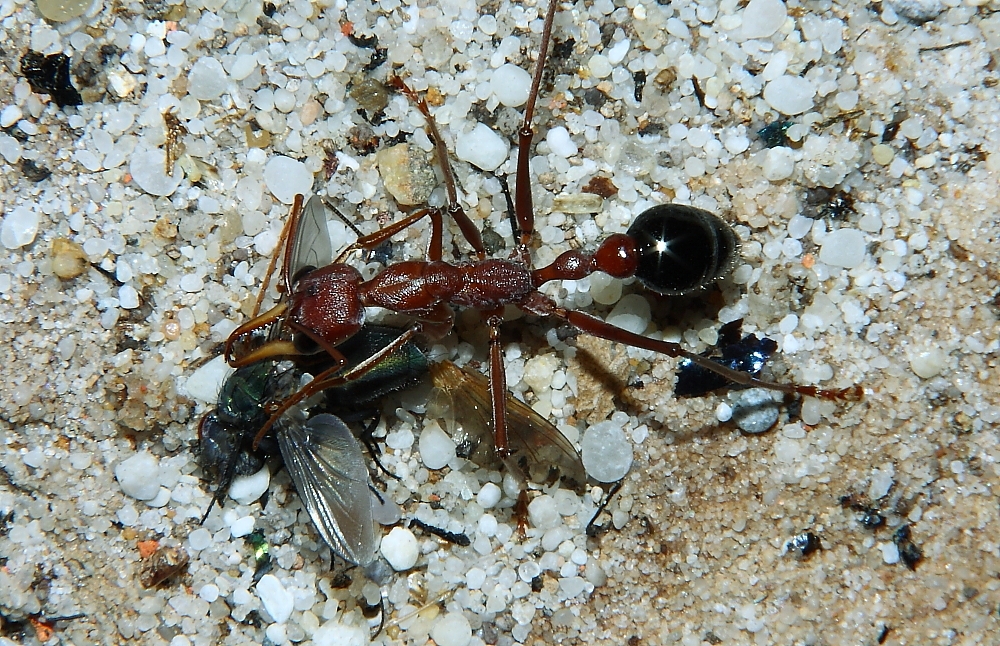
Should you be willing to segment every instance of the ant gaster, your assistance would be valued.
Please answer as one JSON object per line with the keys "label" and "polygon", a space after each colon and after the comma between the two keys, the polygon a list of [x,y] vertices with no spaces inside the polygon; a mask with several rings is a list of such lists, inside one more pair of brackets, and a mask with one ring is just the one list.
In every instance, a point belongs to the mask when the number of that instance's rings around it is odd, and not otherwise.
{"label": "ant gaster", "polygon": [[[258,442],[284,410],[314,393],[350,381],[418,334],[440,339],[453,328],[453,306],[478,308],[490,331],[489,375],[495,445],[501,458],[508,455],[505,372],[499,330],[506,304],[538,316],[554,316],[593,336],[675,357],[683,357],[738,384],[836,400],[860,398],[860,386],[834,390],[767,382],[721,365],[673,343],[629,332],[588,314],[562,308],[538,289],[553,280],[579,280],[599,270],[615,278],[635,277],[646,287],[661,294],[676,295],[699,290],[722,276],[733,265],[738,243],[734,232],[720,217],[698,208],[673,204],[658,205],[639,215],[626,234],[611,234],[593,253],[566,251],[547,267],[532,269],[529,248],[534,232],[529,162],[533,132],[531,124],[557,4],[551,1],[545,18],[539,55],[519,136],[514,209],[518,235],[511,259],[486,259],[481,236],[458,202],[455,182],[442,138],[437,131],[426,103],[399,80],[391,82],[413,100],[427,121],[444,175],[448,198],[447,209],[478,256],[474,261],[452,264],[442,260],[442,210],[422,209],[370,235],[362,236],[335,261],[298,279],[288,299],[268,312],[236,329],[227,344],[227,358],[236,366],[271,357],[300,355],[320,349],[332,356],[334,365],[282,405],[257,435]],[[342,261],[353,250],[370,250],[425,216],[431,220],[431,237],[426,260],[396,262],[369,280],[364,280],[358,270]],[[382,307],[417,319],[402,336],[371,359],[345,371],[346,360],[337,346],[363,329],[366,307]],[[272,342],[235,361],[230,348],[240,337],[277,320],[296,334],[296,340]]]}

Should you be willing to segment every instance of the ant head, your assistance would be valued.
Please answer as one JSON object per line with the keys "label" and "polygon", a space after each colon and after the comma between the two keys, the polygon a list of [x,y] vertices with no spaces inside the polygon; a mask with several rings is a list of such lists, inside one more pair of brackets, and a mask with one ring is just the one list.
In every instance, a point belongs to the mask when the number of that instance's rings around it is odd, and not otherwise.
{"label": "ant head", "polygon": [[645,287],[664,295],[682,295],[702,288],[723,277],[734,264],[738,247],[738,241],[734,231],[724,220],[709,212],[695,207],[665,203],[646,210],[636,218],[627,233],[635,242],[638,254],[638,268],[635,275]]}

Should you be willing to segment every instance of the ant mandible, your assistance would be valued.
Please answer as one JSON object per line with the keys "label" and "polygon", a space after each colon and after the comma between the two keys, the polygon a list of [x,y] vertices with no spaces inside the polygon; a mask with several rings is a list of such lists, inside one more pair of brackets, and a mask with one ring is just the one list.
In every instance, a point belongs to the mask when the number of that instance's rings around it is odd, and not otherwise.
{"label": "ant mandible", "polygon": [[[279,320],[297,335],[294,340],[270,343],[231,364],[240,365],[279,355],[298,355],[321,350],[332,356],[334,365],[284,403],[258,433],[257,442],[288,407],[317,392],[355,379],[419,333],[438,339],[452,330],[455,306],[479,309],[490,331],[489,373],[493,428],[498,455],[508,454],[505,373],[499,333],[504,306],[512,304],[533,315],[557,317],[586,333],[615,342],[689,360],[738,384],[834,400],[858,399],[862,388],[830,389],[768,382],[726,367],[668,341],[657,340],[621,329],[593,316],[562,308],[538,289],[553,280],[578,280],[598,271],[620,279],[635,276],[645,287],[664,295],[678,295],[698,290],[723,276],[733,264],[738,245],[735,233],[721,218],[702,209],[676,204],[657,205],[639,215],[625,234],[610,234],[593,254],[575,250],[562,253],[549,267],[532,269],[529,248],[534,232],[529,163],[533,136],[532,119],[548,48],[557,1],[550,0],[544,23],[540,51],[519,136],[514,211],[518,232],[515,249],[510,259],[485,259],[480,235],[457,203],[455,185],[442,138],[438,135],[427,104],[399,80],[393,83],[414,100],[434,135],[438,160],[444,170],[448,199],[447,212],[454,217],[479,259],[455,265],[441,259],[441,210],[426,208],[360,239],[332,263],[297,279],[287,301],[233,331],[229,346],[242,335]],[[431,237],[426,260],[397,262],[366,281],[357,270],[342,260],[354,250],[371,250],[426,215],[431,219]],[[346,359],[336,347],[363,329],[366,307],[382,307],[417,319],[396,341],[369,359],[345,371]]]}

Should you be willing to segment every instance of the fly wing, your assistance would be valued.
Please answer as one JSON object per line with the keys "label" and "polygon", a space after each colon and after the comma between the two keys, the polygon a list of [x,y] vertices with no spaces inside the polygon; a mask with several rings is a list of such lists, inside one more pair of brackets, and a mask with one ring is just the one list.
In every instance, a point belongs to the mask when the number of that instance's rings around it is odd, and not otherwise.
{"label": "fly wing", "polygon": [[349,562],[363,566],[370,564],[375,558],[376,543],[368,472],[360,445],[346,425],[334,415],[320,414],[305,422],[283,421],[277,433],[281,454],[302,501],[314,524],[324,539],[334,552]]}
{"label": "fly wing", "polygon": [[[555,427],[524,403],[507,395],[508,444],[512,454],[505,461],[506,465],[522,477],[533,482],[544,483],[560,478],[568,486],[576,488],[585,485],[586,473],[579,454],[568,439]],[[450,362],[446,361],[430,366],[434,385],[451,396],[456,428],[461,427],[454,438],[460,445],[465,441],[472,449],[468,457],[475,463],[488,468],[495,468],[499,463],[492,434],[492,418],[488,380],[481,374],[460,368]]]}
{"label": "fly wing", "polygon": [[299,217],[296,231],[292,232],[293,238],[290,252],[287,259],[288,266],[285,273],[293,280],[305,270],[323,267],[331,263],[333,259],[332,245],[327,224],[326,207],[321,197],[313,196],[308,200]]}

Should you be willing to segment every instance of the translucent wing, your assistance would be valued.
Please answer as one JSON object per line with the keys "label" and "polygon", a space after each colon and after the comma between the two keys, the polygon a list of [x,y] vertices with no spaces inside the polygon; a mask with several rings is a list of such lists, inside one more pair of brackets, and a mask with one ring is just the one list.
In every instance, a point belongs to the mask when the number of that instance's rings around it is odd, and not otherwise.
{"label": "translucent wing", "polygon": [[[430,365],[433,382],[438,391],[434,405],[428,407],[428,415],[437,406],[437,413],[446,416],[445,428],[459,445],[459,453],[481,466],[488,468],[499,468],[500,460],[496,454],[492,425],[488,380],[479,373],[463,369],[448,361]],[[586,475],[580,456],[573,446],[560,431],[524,403],[508,395],[507,400],[508,428],[508,443],[512,454],[504,463],[518,475],[533,482],[546,483],[561,477],[567,486],[580,487],[586,483]],[[450,407],[454,422],[450,425],[444,410]]]}
{"label": "translucent wing", "polygon": [[370,564],[375,558],[376,543],[368,472],[360,445],[351,432],[341,420],[333,415],[320,414],[303,423],[283,420],[277,434],[282,457],[306,509],[321,535],[334,552],[349,562],[363,566]]}
{"label": "translucent wing", "polygon": [[287,264],[286,275],[293,280],[305,270],[319,268],[330,264],[333,259],[332,246],[327,225],[326,208],[322,198],[313,195],[306,203],[299,217],[297,228],[292,234],[291,249],[286,260]]}

